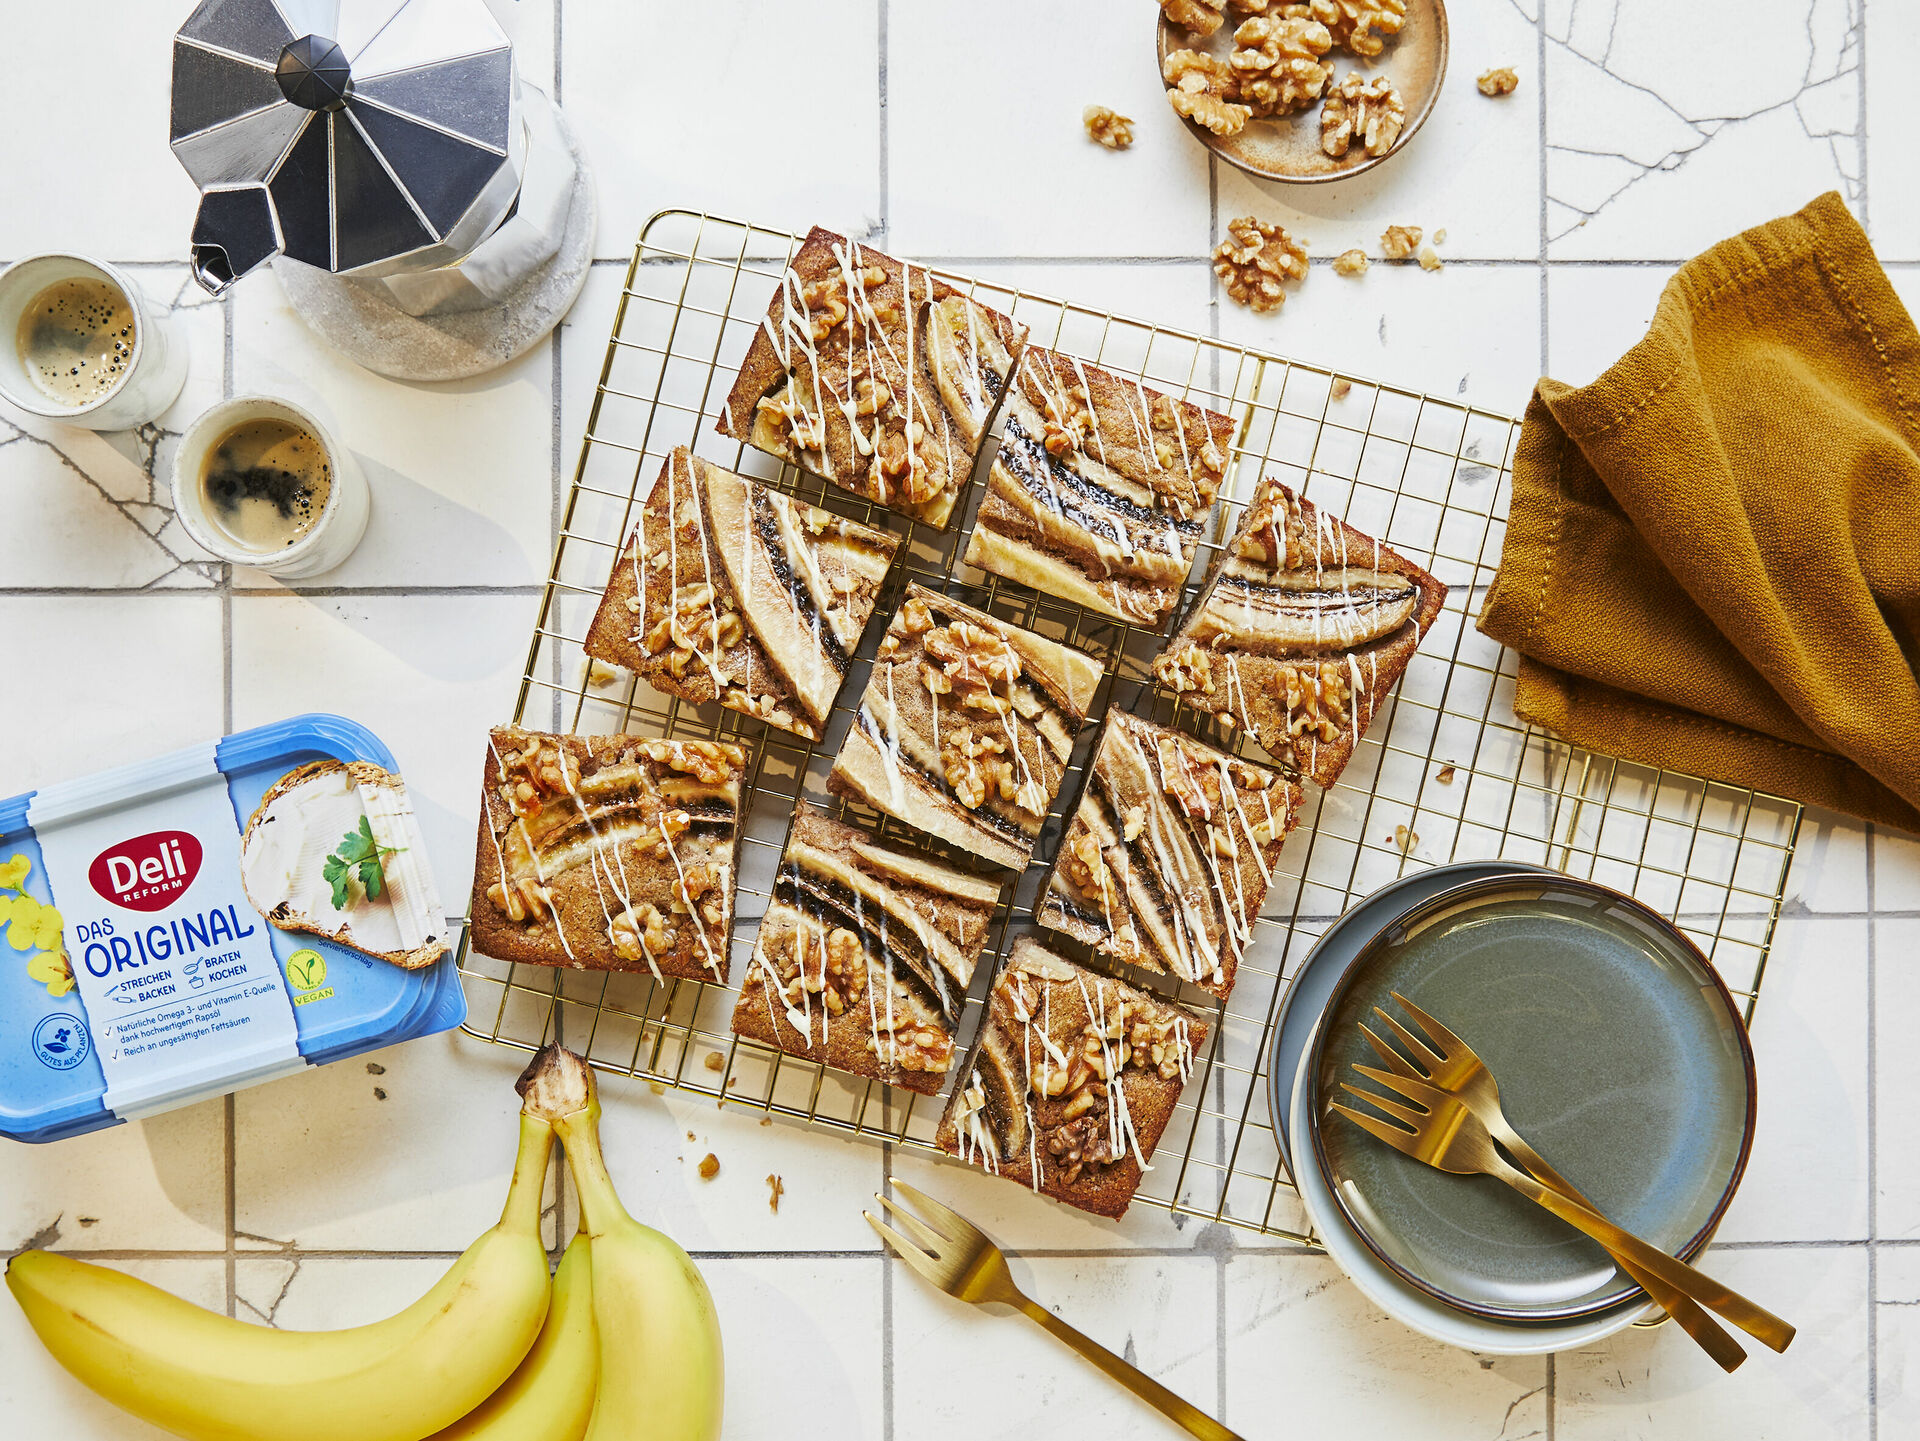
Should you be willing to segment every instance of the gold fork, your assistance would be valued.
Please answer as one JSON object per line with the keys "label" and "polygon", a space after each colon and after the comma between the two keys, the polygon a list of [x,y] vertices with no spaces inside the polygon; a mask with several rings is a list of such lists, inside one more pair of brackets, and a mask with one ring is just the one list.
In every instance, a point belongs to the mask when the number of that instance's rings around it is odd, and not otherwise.
{"label": "gold fork", "polygon": [[891,1184],[930,1219],[924,1219],[877,1192],[875,1198],[913,1238],[909,1240],[866,1211],[865,1218],[904,1262],[933,1285],[958,1299],[974,1304],[1001,1304],[1020,1311],[1088,1361],[1203,1441],[1244,1441],[1240,1436],[1094,1341],[1021,1292],[1013,1280],[1004,1254],[985,1233],[952,1210],[897,1179],[890,1178]]}
{"label": "gold fork", "polygon": [[[1473,1050],[1447,1027],[1396,991],[1391,998],[1413,1018],[1425,1035],[1416,1035],[1385,1010],[1374,1006],[1374,1015],[1396,1035],[1411,1061],[1362,1022],[1359,1029],[1390,1071],[1403,1079],[1426,1082],[1457,1097],[1487,1128],[1490,1134],[1537,1180],[1598,1213],[1599,1208],[1537,1153],[1508,1122],[1501,1105],[1497,1080]],[[1747,1355],[1737,1342],[1690,1298],[1626,1258],[1614,1256],[1625,1272],[1729,1373],[1743,1363]],[[1393,1082],[1368,1068],[1360,1068],[1386,1085]]]}
{"label": "gold fork", "polygon": [[1487,1128],[1458,1097],[1429,1084],[1358,1064],[1353,1069],[1393,1089],[1417,1104],[1411,1107],[1343,1082],[1342,1088],[1402,1124],[1397,1125],[1333,1101],[1327,1105],[1402,1152],[1440,1170],[1461,1174],[1484,1174],[1500,1180],[1597,1241],[1616,1256],[1631,1261],[1660,1280],[1714,1310],[1776,1351],[1784,1351],[1796,1332],[1790,1324],[1708,1276],[1662,1252],[1606,1218],[1507,1162],[1499,1153]]}

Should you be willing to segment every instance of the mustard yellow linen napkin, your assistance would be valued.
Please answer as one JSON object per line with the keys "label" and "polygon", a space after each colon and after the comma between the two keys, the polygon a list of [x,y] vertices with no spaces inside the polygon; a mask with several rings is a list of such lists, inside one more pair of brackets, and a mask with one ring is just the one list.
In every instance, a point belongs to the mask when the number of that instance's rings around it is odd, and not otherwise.
{"label": "mustard yellow linen napkin", "polygon": [[1479,617],[1480,629],[1522,653],[1516,712],[1586,748],[1775,793],[1919,832],[1920,824],[1920,337],[1840,196],[1829,193],[1800,211],[1723,242],[1683,266],[1666,286],[1647,336],[1595,383],[1579,389],[1542,378],[1524,420],[1500,570]]}

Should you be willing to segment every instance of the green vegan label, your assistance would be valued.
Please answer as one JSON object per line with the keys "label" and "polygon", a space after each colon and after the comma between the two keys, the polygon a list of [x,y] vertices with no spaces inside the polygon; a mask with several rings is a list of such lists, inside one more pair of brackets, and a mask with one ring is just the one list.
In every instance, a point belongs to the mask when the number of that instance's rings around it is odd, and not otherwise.
{"label": "green vegan label", "polygon": [[333,988],[324,986],[327,970],[325,959],[318,951],[304,947],[287,958],[286,973],[290,983],[298,994],[293,999],[293,1004],[297,1006],[333,997]]}

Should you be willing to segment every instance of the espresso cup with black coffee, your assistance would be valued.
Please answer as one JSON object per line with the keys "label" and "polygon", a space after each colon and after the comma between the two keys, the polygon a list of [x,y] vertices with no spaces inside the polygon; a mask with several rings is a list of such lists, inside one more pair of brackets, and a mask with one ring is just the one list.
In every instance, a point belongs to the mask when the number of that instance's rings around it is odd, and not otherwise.
{"label": "espresso cup with black coffee", "polygon": [[176,512],[193,539],[218,558],[289,579],[318,575],[343,563],[363,535],[370,512],[368,488],[355,459],[312,408],[271,396],[242,396],[215,406],[196,420],[183,437],[174,462],[173,499]]}
{"label": "espresso cup with black coffee", "polygon": [[106,263],[78,255],[50,254],[22,260],[0,272],[0,338],[10,343],[0,345],[0,396],[30,415],[102,431],[132,428],[157,418],[179,395],[187,369],[186,344],[170,314],[147,300],[129,276]]}

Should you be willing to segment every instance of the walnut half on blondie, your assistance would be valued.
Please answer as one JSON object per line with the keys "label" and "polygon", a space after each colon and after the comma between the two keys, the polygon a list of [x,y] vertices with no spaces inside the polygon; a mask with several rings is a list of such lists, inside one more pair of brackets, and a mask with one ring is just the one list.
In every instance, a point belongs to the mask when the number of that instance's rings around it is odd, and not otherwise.
{"label": "walnut half on blondie", "polygon": [[735,877],[734,853],[746,755],[739,746],[707,741],[671,741],[628,735],[582,737],[501,727],[491,731],[485,767],[471,910],[472,945],[485,956],[526,964],[647,972],[657,978],[727,980]]}
{"label": "walnut half on blondie", "polygon": [[1209,1031],[1208,1023],[1190,1011],[1078,966],[1022,936],[990,990],[981,1029],[936,1133],[936,1145],[956,1156],[1083,1210],[1115,1218],[1124,1214],[1174,1110]]}
{"label": "walnut half on blondie", "polygon": [[945,527],[971,478],[974,461],[1025,340],[1026,329],[919,268],[816,226],[795,255],[749,348],[720,418],[719,432],[801,466],[854,493],[934,527]]}
{"label": "walnut half on blondie", "polygon": [[924,1094],[938,1093],[952,1065],[955,1029],[1003,885],[884,843],[803,803],[798,808],[732,1020],[734,1032],[777,1049]]}

